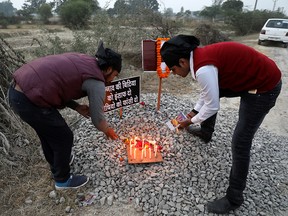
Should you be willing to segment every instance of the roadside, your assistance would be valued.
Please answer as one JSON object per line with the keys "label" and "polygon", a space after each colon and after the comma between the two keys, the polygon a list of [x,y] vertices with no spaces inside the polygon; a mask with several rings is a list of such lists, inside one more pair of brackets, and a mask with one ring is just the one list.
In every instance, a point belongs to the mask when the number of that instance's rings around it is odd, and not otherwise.
{"label": "roadside", "polygon": [[[5,215],[27,215],[31,214],[38,215],[65,215],[65,209],[68,205],[75,209],[71,215],[85,215],[114,216],[118,215],[129,216],[139,216],[145,214],[142,212],[137,212],[133,203],[126,200],[122,202],[118,201],[113,202],[112,206],[105,205],[101,206],[95,205],[78,208],[75,204],[75,199],[78,193],[85,193],[85,188],[77,191],[69,192],[59,192],[59,197],[65,197],[64,203],[55,202],[55,200],[48,198],[49,193],[53,190],[53,185],[49,175],[48,167],[44,161],[39,161],[39,164],[28,168],[31,173],[35,168],[39,172],[30,178],[23,177],[23,188],[19,188],[18,193],[12,195],[8,203],[12,203],[16,208]],[[281,47],[273,46],[261,46],[257,45],[257,35],[252,35],[245,37],[237,38],[238,41],[253,47],[267,55],[276,61],[283,73],[283,86],[277,104],[271,111],[261,126],[274,133],[280,135],[287,136],[288,132],[287,112],[288,102],[287,98],[288,94],[286,90],[288,83],[287,77],[288,75],[287,63],[288,50]],[[199,91],[197,84],[188,79],[182,79],[171,75],[169,78],[163,80],[162,93],[169,93],[181,97],[190,98],[194,101],[197,98],[191,98],[190,91],[194,95]],[[155,73],[143,74],[141,69],[132,69],[124,72],[123,76],[138,75],[142,75],[142,93],[156,93],[158,90],[158,79]],[[226,107],[237,108],[239,101],[238,99],[225,99],[221,100],[221,107]],[[21,152],[25,157],[33,156],[33,154],[38,154],[38,152],[25,152]],[[20,173],[19,178],[24,175],[24,173]],[[10,187],[15,187],[12,182]],[[18,40],[10,40],[17,43]],[[20,153],[22,148],[19,148]],[[287,190],[287,187],[283,190]],[[8,188],[6,190],[12,190]]]}

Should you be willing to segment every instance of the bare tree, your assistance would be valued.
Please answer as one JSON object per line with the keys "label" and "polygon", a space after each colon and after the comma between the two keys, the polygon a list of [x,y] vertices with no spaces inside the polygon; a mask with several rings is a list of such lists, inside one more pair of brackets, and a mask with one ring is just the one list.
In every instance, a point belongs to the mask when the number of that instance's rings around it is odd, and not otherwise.
{"label": "bare tree", "polygon": [[223,1],[224,0],[211,0],[213,1],[212,5],[221,5]]}

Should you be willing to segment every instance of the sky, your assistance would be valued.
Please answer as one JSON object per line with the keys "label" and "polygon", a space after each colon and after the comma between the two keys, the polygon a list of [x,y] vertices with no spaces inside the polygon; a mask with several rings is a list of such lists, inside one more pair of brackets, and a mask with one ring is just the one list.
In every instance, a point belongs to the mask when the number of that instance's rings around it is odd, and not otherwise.
{"label": "sky", "polygon": [[[183,7],[185,11],[186,10],[194,11],[201,10],[206,6],[211,6],[213,1],[214,0],[158,0],[158,2],[160,6],[160,11],[164,11],[163,10],[168,8],[172,8],[174,13],[176,13],[180,11],[181,7]],[[264,10],[262,9],[273,10],[274,6],[274,2],[276,3],[275,5],[275,9],[279,8],[279,7],[283,8],[285,13],[288,14],[288,0],[258,0],[257,7],[257,9]],[[98,0],[98,2],[102,8],[107,7],[114,7],[114,2],[115,4],[116,0]],[[244,9],[252,10],[254,9],[255,1],[257,0],[241,0],[244,4]],[[26,0],[10,0],[13,4],[13,8],[21,9],[22,6],[25,1]],[[52,0],[47,0],[47,2],[51,1]],[[5,0],[0,0],[1,1],[7,1]]]}

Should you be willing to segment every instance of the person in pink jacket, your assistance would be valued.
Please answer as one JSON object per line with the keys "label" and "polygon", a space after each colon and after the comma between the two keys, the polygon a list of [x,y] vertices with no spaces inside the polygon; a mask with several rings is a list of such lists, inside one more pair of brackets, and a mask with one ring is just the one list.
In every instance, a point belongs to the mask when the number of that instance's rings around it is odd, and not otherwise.
{"label": "person in pink jacket", "polygon": [[[13,110],[27,123],[35,130],[40,140],[44,155],[51,168],[52,175],[55,181],[55,185],[56,189],[78,188],[86,184],[89,179],[84,175],[74,175],[70,173],[70,165],[73,159],[73,154],[71,154],[73,143],[73,133],[58,110],[67,107],[73,109],[83,116],[87,118],[91,117],[92,121],[96,128],[104,133],[108,138],[117,139],[118,137],[114,130],[107,122],[104,116],[103,109],[105,94],[105,83],[111,82],[121,71],[122,60],[121,55],[108,48],[104,48],[103,43],[101,42],[95,57],[79,53],[67,53],[42,57],[27,63],[15,71],[13,75],[13,79],[8,92],[9,103]],[[89,105],[81,104],[74,101],[88,95]]]}
{"label": "person in pink jacket", "polygon": [[[187,120],[180,122],[181,127],[186,128],[189,133],[199,137],[207,144],[212,138],[217,113],[220,108],[220,97],[240,97],[240,101],[238,121],[232,137],[232,165],[229,178],[229,184],[225,196],[217,200],[207,203],[208,212],[219,213],[226,213],[239,207],[244,201],[243,192],[246,186],[250,157],[250,151],[254,135],[268,112],[275,104],[278,96],[281,90],[281,73],[275,62],[263,54],[245,45],[234,42],[222,42],[200,47],[199,39],[193,36],[187,35],[178,35],[165,42],[162,47],[160,52],[164,61],[174,74],[185,77],[190,73],[192,77],[200,84],[201,92],[198,101],[190,113],[187,114]],[[201,126],[199,127],[195,126],[198,122]]]}

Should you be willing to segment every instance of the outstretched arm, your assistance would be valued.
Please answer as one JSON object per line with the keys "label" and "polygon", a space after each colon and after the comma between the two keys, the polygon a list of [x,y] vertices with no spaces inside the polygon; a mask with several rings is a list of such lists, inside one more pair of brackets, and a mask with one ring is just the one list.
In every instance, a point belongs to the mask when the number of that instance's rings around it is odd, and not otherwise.
{"label": "outstretched arm", "polygon": [[93,79],[87,79],[89,80],[85,80],[82,86],[82,90],[87,92],[89,102],[89,106],[90,114],[92,122],[97,129],[105,133],[108,138],[117,139],[118,137],[112,127],[110,127],[104,116],[103,107],[105,95],[105,85],[103,82]]}

